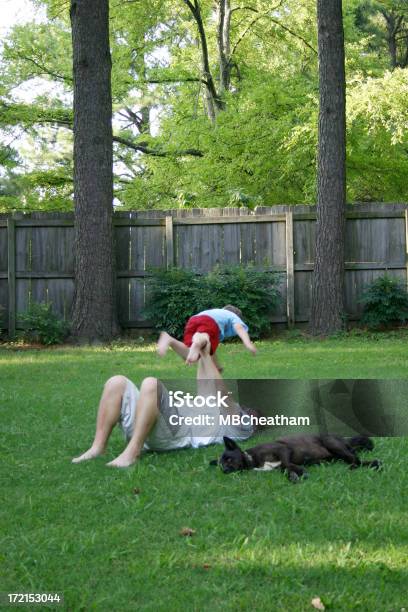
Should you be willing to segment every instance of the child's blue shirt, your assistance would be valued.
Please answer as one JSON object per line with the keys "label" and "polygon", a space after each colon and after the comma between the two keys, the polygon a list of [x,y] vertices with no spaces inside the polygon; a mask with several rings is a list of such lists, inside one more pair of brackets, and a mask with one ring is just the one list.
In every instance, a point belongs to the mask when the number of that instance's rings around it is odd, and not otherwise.
{"label": "child's blue shirt", "polygon": [[197,314],[201,315],[205,315],[210,317],[214,319],[218,326],[220,331],[220,341],[237,335],[237,334],[233,326],[238,323],[242,325],[245,330],[248,331],[248,326],[234,313],[228,310],[222,309],[208,309]]}

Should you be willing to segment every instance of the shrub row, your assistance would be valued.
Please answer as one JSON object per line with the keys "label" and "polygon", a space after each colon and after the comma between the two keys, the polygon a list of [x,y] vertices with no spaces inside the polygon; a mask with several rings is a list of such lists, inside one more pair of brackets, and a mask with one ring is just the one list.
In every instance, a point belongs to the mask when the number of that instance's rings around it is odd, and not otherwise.
{"label": "shrub row", "polygon": [[[250,329],[251,338],[256,339],[268,334],[270,330],[270,317],[282,300],[279,289],[280,274],[261,271],[248,264],[248,266],[218,267],[206,275],[198,275],[194,271],[174,268],[168,271],[155,270],[147,280],[147,298],[144,316],[150,319],[157,330],[164,330],[181,339],[185,323],[189,317],[203,310],[233,304],[242,310],[244,319]],[[405,324],[408,320],[408,295],[405,283],[387,274],[378,278],[367,287],[360,301],[363,305],[362,324],[371,329],[385,328],[400,323]],[[69,324],[54,313],[51,304],[33,303],[28,311],[20,316],[25,328],[24,336],[30,340],[35,340],[47,345],[62,343],[69,334]]]}

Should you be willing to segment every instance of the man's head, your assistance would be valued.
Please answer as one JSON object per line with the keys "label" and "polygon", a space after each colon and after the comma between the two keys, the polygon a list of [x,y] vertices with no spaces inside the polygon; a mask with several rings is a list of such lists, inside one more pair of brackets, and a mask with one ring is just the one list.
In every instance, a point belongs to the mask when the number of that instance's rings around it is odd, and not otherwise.
{"label": "man's head", "polygon": [[250,469],[251,463],[249,456],[243,452],[235,441],[225,436],[224,437],[225,450],[219,460],[218,463],[224,473],[228,473]]}
{"label": "man's head", "polygon": [[230,311],[237,315],[238,317],[242,318],[242,311],[237,307],[230,304],[227,305],[222,308],[229,311]]}

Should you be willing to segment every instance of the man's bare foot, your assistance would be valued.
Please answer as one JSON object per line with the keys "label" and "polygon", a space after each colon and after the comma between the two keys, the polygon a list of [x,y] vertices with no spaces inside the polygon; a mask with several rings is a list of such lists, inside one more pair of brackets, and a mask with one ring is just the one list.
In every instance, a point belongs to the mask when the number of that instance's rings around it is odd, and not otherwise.
{"label": "man's bare foot", "polygon": [[172,337],[166,332],[162,332],[160,335],[157,345],[157,353],[162,357],[165,355],[170,345]]}
{"label": "man's bare foot", "polygon": [[209,338],[208,334],[204,333],[197,332],[193,337],[193,341],[186,359],[186,364],[190,365],[198,361],[201,351],[205,354],[210,351],[210,345]]}
{"label": "man's bare foot", "polygon": [[81,455],[77,457],[72,459],[72,463],[76,464],[85,461],[93,459],[103,454],[105,450],[104,448],[95,447],[91,447],[91,448]]}
{"label": "man's bare foot", "polygon": [[137,459],[138,459],[137,455],[136,457],[131,456],[124,451],[123,453],[116,458],[110,462],[106,464],[106,465],[110,467],[125,468],[129,467],[135,463],[136,463]]}

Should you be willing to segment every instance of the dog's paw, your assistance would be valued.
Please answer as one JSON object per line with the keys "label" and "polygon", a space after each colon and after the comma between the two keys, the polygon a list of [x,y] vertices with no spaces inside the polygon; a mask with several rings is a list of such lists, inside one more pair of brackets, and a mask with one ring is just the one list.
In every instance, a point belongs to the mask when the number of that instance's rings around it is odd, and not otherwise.
{"label": "dog's paw", "polygon": [[381,461],[379,460],[372,460],[369,467],[372,469],[377,470],[377,471],[382,469],[383,467],[383,465]]}
{"label": "dog's paw", "polygon": [[297,483],[300,479],[299,475],[298,474],[294,472],[290,472],[288,475],[288,479],[293,483]]}

